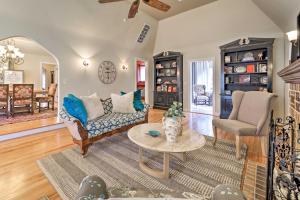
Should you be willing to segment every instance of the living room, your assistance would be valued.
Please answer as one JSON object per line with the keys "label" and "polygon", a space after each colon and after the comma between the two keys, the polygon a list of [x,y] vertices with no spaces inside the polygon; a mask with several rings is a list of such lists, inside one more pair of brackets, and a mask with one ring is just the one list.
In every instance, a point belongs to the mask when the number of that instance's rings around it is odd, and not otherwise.
{"label": "living room", "polygon": [[[1,161],[0,168],[0,199],[75,199],[78,195],[80,183],[88,175],[96,175],[104,181],[109,188],[123,186],[158,192],[175,191],[196,194],[199,199],[211,199],[217,185],[228,184],[238,189],[236,193],[251,199],[265,199],[267,195],[267,179],[262,186],[262,191],[252,182],[259,179],[259,170],[266,174],[268,161],[268,150],[264,152],[263,142],[266,138],[251,136],[237,137],[226,129],[222,131],[218,123],[214,121],[214,126],[219,126],[216,135],[212,126],[213,120],[228,117],[231,112],[224,103],[235,90],[266,90],[277,95],[274,108],[274,118],[292,115],[298,123],[297,108],[297,86],[290,86],[279,74],[291,63],[291,47],[295,52],[295,39],[289,39],[286,33],[297,30],[297,18],[300,8],[300,2],[296,0],[285,1],[275,0],[161,0],[164,4],[160,4],[156,1],[100,1],[64,0],[59,2],[31,0],[24,1],[10,0],[3,0],[0,9],[0,21],[2,25],[0,40],[18,36],[35,41],[54,56],[57,66],[57,111],[61,113],[59,121],[46,127],[39,122],[40,128],[31,122],[4,127],[4,132],[8,130],[15,134],[0,142]],[[184,144],[176,152],[187,151],[186,162],[171,156],[159,147],[148,148],[144,155],[149,160],[161,152],[149,166],[166,170],[162,178],[156,177],[147,167],[139,165],[139,146],[147,145],[135,133],[147,130],[134,131],[146,124],[161,123],[164,115],[180,115],[182,109],[184,116],[181,123],[183,127],[182,133],[195,134],[195,142]],[[90,139],[89,135],[97,134],[104,130],[97,130],[99,123],[95,123],[79,121],[68,111],[65,100],[70,93],[77,98],[96,95],[103,108],[104,114],[112,113],[106,123],[119,131],[109,130],[110,137],[101,137]],[[138,118],[134,115],[123,115],[121,120],[113,112],[115,108],[108,98],[116,99],[125,98],[138,89],[142,89],[141,100],[144,106],[138,112]],[[211,79],[210,86],[200,81],[193,83],[191,62],[198,62],[210,60]],[[249,77],[240,77],[237,84],[228,77],[238,76],[225,70],[224,66],[233,66],[236,73],[252,73]],[[203,94],[193,96],[193,86],[195,85],[206,85],[206,90]],[[259,71],[249,63],[244,67],[240,67],[233,54],[243,62],[255,62],[261,65]],[[192,109],[194,101],[200,107],[211,107],[208,114],[202,109]],[[164,114],[174,101],[180,102],[174,106],[174,112]],[[251,55],[239,57],[239,52],[251,52],[255,59],[250,61]],[[254,73],[258,76],[258,83],[251,85]],[[160,127],[152,126],[153,134],[159,134]],[[290,101],[291,89],[294,95],[295,105]],[[87,114],[98,109],[86,108]],[[124,122],[126,126],[119,127],[116,122]],[[217,139],[215,148],[213,139],[217,135]],[[149,158],[149,150],[154,152]],[[290,106],[297,111],[292,113]],[[128,93],[118,97],[121,92]],[[255,101],[248,108],[253,108]],[[271,110],[267,109],[268,117]],[[251,50],[252,45],[258,45]],[[86,133],[89,128],[92,132]]]}

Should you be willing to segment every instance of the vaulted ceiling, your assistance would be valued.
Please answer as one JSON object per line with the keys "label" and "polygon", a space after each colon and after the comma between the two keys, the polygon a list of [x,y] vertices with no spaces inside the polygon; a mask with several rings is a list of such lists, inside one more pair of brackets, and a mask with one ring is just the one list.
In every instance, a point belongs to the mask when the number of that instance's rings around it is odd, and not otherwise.
{"label": "vaulted ceiling", "polygon": [[[160,0],[163,2],[171,6],[171,9],[167,12],[163,12],[156,9],[154,9],[142,3],[140,9],[147,13],[153,17],[159,20],[167,18],[173,16],[191,9],[199,7],[213,2],[218,0]],[[133,0],[131,0],[132,3]]]}
{"label": "vaulted ceiling", "polygon": [[296,29],[297,24],[296,23],[297,15],[299,14],[300,10],[300,0],[252,0],[276,25],[284,32],[288,32]]}

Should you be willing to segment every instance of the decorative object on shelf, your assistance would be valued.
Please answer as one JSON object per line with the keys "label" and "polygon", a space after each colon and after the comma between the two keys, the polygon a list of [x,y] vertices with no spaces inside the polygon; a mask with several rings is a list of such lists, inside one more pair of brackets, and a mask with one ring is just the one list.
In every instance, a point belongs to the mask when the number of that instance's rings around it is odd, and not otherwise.
{"label": "decorative object on shelf", "polygon": [[156,64],[156,69],[162,69],[164,67],[160,64]]}
{"label": "decorative object on shelf", "polygon": [[226,90],[224,91],[225,95],[231,95],[233,93],[229,90]]}
{"label": "decorative object on shelf", "polygon": [[117,74],[117,71],[115,66],[113,62],[111,61],[104,61],[99,65],[98,72],[98,77],[101,82],[105,84],[110,84],[114,82],[116,78]]}
{"label": "decorative object on shelf", "polygon": [[231,61],[231,56],[225,56],[225,63],[230,63]]}
{"label": "decorative object on shelf", "polygon": [[177,80],[175,79],[174,78],[171,82],[174,84],[177,84]]}
{"label": "decorative object on shelf", "polygon": [[241,38],[239,41],[239,45],[248,45],[250,42],[249,38]]}
{"label": "decorative object on shelf", "polygon": [[177,62],[172,62],[172,68],[177,68]]}
{"label": "decorative object on shelf", "polygon": [[258,55],[258,60],[261,60],[259,61],[263,60],[263,52],[259,52]]}
{"label": "decorative object on shelf", "polygon": [[175,93],[177,92],[177,87],[175,85],[172,89],[172,92]]}
{"label": "decorative object on shelf", "polygon": [[233,67],[226,67],[225,66],[224,71],[225,74],[229,74],[233,73]]}
{"label": "decorative object on shelf", "polygon": [[170,75],[173,76],[177,75],[176,74],[176,69],[171,69],[170,71]]}
{"label": "decorative object on shelf", "polygon": [[168,92],[172,92],[172,86],[168,86]]}
{"label": "decorative object on shelf", "polygon": [[250,75],[240,75],[239,78],[239,83],[244,84],[250,83]]}
{"label": "decorative object on shelf", "polygon": [[260,83],[263,84],[267,84],[268,82],[268,76],[264,76],[260,78]]}
{"label": "decorative object on shelf", "polygon": [[157,92],[161,92],[162,91],[162,87],[161,86],[157,86]]}
{"label": "decorative object on shelf", "polygon": [[246,53],[245,53],[242,59],[243,62],[250,61],[254,61],[255,60],[254,56],[252,52],[248,52]]}
{"label": "decorative object on shelf", "polygon": [[162,83],[162,79],[158,78],[157,80],[157,84],[161,84]]}
{"label": "decorative object on shelf", "polygon": [[0,45],[0,62],[4,63],[8,63],[8,69],[14,70],[14,65],[20,65],[24,63],[24,53],[21,52],[20,49],[15,47],[15,42],[13,39],[9,39],[5,41],[4,41],[2,45]]}
{"label": "decorative object on shelf", "polygon": [[183,112],[182,103],[174,101],[170,108],[168,110],[164,115],[163,120],[162,118],[163,129],[164,129],[167,141],[167,142],[172,143],[176,143],[177,139],[177,136],[180,136],[182,133],[182,119],[184,116]]}
{"label": "decorative object on shelf", "polygon": [[244,66],[238,66],[234,68],[234,72],[237,73],[243,73],[247,72],[247,68]]}
{"label": "decorative object on shelf", "polygon": [[171,76],[171,70],[170,69],[166,69],[165,72],[165,76]]}
{"label": "decorative object on shelf", "polygon": [[170,63],[166,63],[164,67],[166,68],[170,68],[171,66],[171,64]]}
{"label": "decorative object on shelf", "polygon": [[268,69],[267,64],[260,64],[262,63],[258,64],[258,72],[266,73],[267,71],[267,67]]}
{"label": "decorative object on shelf", "polygon": [[255,65],[253,64],[248,64],[247,67],[247,73],[254,73],[255,71]]}
{"label": "decorative object on shelf", "polygon": [[260,82],[260,76],[251,76],[251,78],[250,82],[254,84],[259,84]]}

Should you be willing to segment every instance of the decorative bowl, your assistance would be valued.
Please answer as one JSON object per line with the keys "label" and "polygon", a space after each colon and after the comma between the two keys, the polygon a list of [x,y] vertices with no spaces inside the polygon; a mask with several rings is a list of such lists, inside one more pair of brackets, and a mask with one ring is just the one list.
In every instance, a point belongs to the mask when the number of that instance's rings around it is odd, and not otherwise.
{"label": "decorative bowl", "polygon": [[160,132],[156,130],[150,130],[146,133],[149,135],[153,137],[156,137],[160,135]]}

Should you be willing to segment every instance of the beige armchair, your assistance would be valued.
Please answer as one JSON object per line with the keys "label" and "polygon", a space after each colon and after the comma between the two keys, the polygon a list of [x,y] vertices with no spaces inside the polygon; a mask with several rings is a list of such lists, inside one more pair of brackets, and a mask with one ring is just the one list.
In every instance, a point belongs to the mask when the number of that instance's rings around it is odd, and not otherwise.
{"label": "beige armchair", "polygon": [[267,137],[269,121],[272,101],[277,95],[272,93],[257,91],[251,91],[247,92],[239,91],[235,91],[232,95],[232,99],[233,107],[232,111],[228,119],[213,119],[212,123],[213,125],[213,130],[215,138],[214,142],[214,146],[217,140],[217,128],[226,131],[224,132],[235,134],[236,140],[236,155],[237,159],[240,159],[240,137],[245,136],[256,136],[260,137],[262,149],[262,153],[265,157],[267,150],[267,143],[268,137]]}

